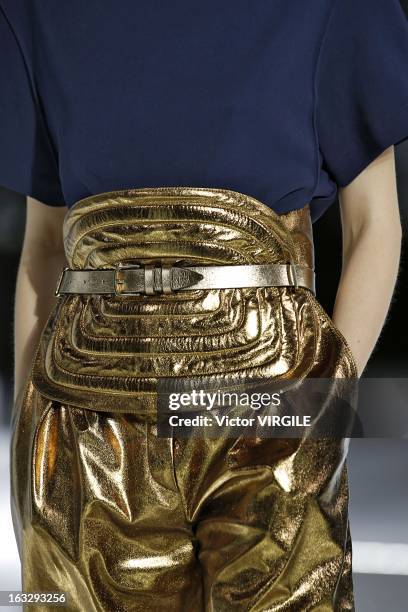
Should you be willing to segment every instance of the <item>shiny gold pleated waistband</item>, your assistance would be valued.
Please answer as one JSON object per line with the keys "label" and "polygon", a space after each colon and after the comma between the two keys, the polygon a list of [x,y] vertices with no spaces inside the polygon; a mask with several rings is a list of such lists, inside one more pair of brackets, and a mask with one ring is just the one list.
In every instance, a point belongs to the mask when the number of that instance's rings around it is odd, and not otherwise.
{"label": "shiny gold pleated waistband", "polygon": [[134,260],[171,260],[182,259],[190,265],[208,264],[297,263],[313,268],[313,250],[312,227],[308,205],[301,209],[279,216],[269,207],[248,195],[225,189],[186,187],[161,187],[117,191],[95,195],[79,201],[68,211],[64,224],[64,241],[68,263],[71,268],[110,268],[121,262],[130,262]]}

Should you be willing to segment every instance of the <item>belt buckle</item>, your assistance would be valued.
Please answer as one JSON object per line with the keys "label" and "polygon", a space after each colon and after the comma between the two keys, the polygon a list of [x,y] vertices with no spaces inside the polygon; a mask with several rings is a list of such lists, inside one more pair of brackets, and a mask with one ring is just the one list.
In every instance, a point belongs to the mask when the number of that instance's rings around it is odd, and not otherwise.
{"label": "belt buckle", "polygon": [[292,262],[291,262],[287,264],[287,273],[290,284],[296,288],[297,290],[299,286],[298,279],[296,266],[297,265]]}
{"label": "belt buckle", "polygon": [[[173,292],[171,282],[171,274],[172,264],[168,263],[159,262],[157,263],[136,264],[128,264],[121,262],[116,265],[114,276],[114,283],[115,295],[123,295],[127,296],[144,294],[145,295],[153,295],[157,293],[169,294]],[[124,270],[143,270],[144,274],[144,290],[140,291],[127,291],[123,290],[126,281],[120,273]]]}
{"label": "belt buckle", "polygon": [[130,291],[124,291],[123,288],[125,284],[125,280],[120,273],[124,270],[136,270],[141,269],[141,264],[128,264],[120,262],[115,266],[114,277],[114,283],[113,281],[114,288],[114,294],[118,296],[119,295],[131,296],[132,295],[138,295],[142,292]]}

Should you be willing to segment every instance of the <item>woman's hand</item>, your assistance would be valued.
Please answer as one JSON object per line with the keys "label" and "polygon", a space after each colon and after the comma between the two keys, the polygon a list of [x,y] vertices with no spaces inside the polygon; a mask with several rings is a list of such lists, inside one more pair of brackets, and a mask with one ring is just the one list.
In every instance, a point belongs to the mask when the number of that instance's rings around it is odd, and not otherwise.
{"label": "woman's hand", "polygon": [[25,233],[17,277],[15,304],[15,324],[14,334],[15,340],[14,401],[23,389],[42,330],[55,302],[54,292],[59,275],[66,263],[63,246],[62,225],[67,208],[49,206],[28,197],[27,202],[26,224]]}
{"label": "woman's hand", "polygon": [[401,245],[401,228],[396,181],[394,149],[392,146],[370,164],[354,181],[339,190],[343,235],[343,258],[342,273],[334,308],[333,321],[346,338],[353,353],[358,369],[358,375],[362,373],[377,341],[386,318],[396,281],[399,265]]}

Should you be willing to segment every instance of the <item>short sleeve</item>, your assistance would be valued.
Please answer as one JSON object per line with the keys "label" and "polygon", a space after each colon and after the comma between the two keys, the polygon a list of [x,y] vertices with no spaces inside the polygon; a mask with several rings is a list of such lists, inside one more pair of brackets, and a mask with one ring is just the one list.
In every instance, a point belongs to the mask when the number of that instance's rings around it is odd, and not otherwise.
{"label": "short sleeve", "polygon": [[408,21],[398,0],[335,0],[320,51],[316,75],[316,126],[319,145],[325,164],[338,185],[344,186],[351,182],[366,166],[391,145],[399,143],[408,137]]}
{"label": "short sleeve", "polygon": [[59,178],[57,163],[47,131],[35,98],[21,50],[12,28],[0,7],[0,185],[20,193],[31,196],[50,205],[65,205]]}

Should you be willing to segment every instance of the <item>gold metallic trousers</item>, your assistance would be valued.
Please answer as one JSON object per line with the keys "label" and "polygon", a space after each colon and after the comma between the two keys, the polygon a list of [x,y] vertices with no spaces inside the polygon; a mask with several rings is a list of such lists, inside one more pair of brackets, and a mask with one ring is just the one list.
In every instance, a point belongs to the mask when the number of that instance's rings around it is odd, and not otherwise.
{"label": "gold metallic trousers", "polygon": [[[345,611],[354,609],[351,569],[351,545],[348,522],[347,439],[160,438],[155,424],[156,388],[159,377],[239,374],[284,381],[294,377],[356,377],[355,363],[345,340],[309,290],[290,286],[240,289],[190,290],[168,295],[146,296],[67,295],[58,299],[44,329],[26,385],[13,407],[11,453],[12,513],[22,566],[23,591],[66,592],[68,611],[149,611],[228,612]],[[66,215],[63,238],[70,268],[111,268],[122,262],[162,260],[204,264],[299,263],[313,268],[312,231],[308,207],[280,216],[249,196],[222,189],[168,187],[108,193],[78,201]]]}

